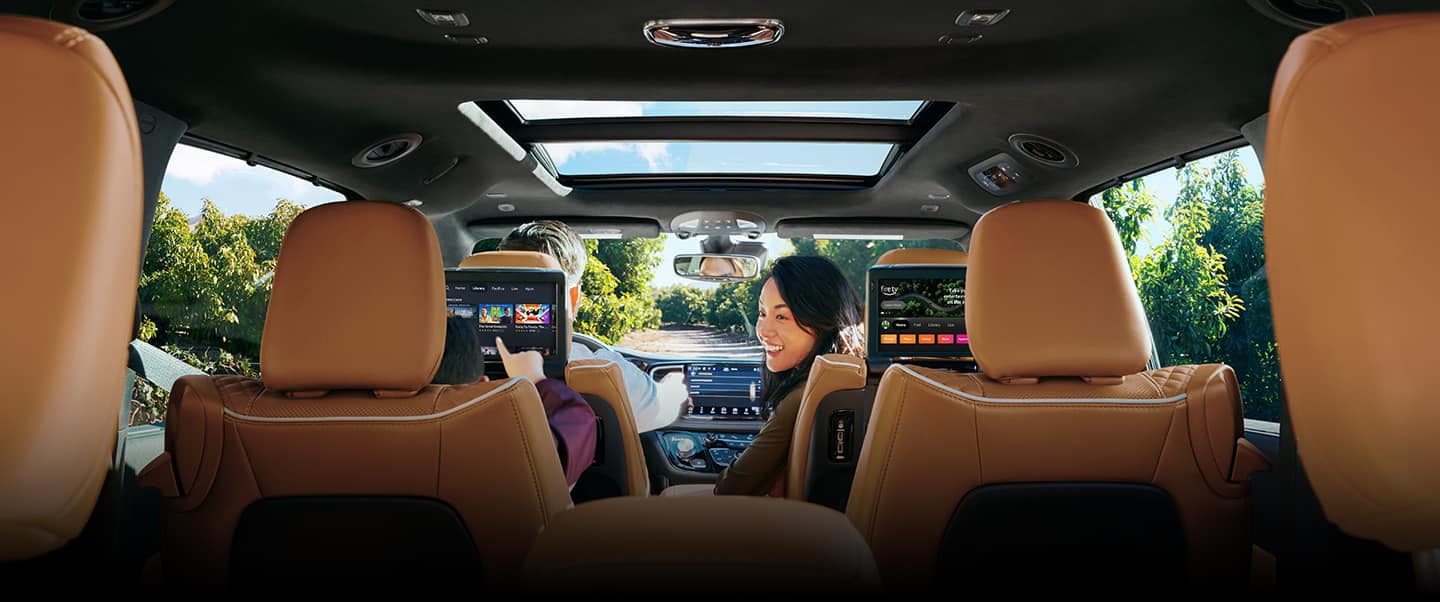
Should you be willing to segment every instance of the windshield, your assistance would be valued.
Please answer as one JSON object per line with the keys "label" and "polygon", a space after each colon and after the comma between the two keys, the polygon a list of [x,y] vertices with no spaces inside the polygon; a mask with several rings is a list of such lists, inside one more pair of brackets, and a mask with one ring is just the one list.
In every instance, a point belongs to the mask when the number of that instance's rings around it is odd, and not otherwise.
{"label": "windshield", "polygon": [[[611,345],[635,352],[699,357],[758,358],[761,352],[753,333],[761,279],[723,284],[692,281],[675,275],[671,266],[676,255],[700,252],[699,241],[666,234],[654,239],[586,240],[591,255],[582,284],[584,299],[576,318],[574,332],[595,337]],[[834,261],[859,295],[863,295],[866,270],[883,254],[891,249],[913,247],[961,249],[955,241],[938,239],[913,241],[784,239],[767,233],[759,239],[767,248],[766,264],[785,255],[819,255]],[[489,250],[498,241],[490,240],[477,243],[476,250]]]}

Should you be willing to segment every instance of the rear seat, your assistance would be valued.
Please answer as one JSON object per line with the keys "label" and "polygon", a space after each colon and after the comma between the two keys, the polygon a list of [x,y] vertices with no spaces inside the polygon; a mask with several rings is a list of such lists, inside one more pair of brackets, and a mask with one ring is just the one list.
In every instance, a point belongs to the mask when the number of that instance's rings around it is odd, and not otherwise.
{"label": "rear seat", "polygon": [[[815,360],[798,415],[792,441],[786,476],[786,497],[820,504],[844,511],[879,380],[869,378],[867,360],[853,356],[832,354],[820,357]],[[877,260],[875,265],[962,266],[968,261],[967,254],[956,249],[902,248],[888,251]],[[836,459],[830,452],[830,441],[848,437],[848,449]],[[878,325],[866,323],[867,332],[873,331]]]}
{"label": "rear seat", "polygon": [[880,592],[877,571],[869,548],[843,514],[820,506],[780,499],[737,496],[617,498],[584,504],[559,515],[537,538],[524,567],[527,587],[546,592],[623,593],[659,592],[673,596],[697,592],[712,593],[718,585],[726,591],[749,591],[759,595],[780,592],[851,595]]}

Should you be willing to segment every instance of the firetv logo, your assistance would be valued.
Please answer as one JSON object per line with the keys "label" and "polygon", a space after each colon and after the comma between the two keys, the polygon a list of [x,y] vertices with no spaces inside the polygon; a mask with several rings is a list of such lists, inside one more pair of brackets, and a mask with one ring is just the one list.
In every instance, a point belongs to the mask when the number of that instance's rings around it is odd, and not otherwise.
{"label": "firetv logo", "polygon": [[899,292],[899,287],[895,285],[885,285],[880,288],[882,295],[887,296],[896,296]]}

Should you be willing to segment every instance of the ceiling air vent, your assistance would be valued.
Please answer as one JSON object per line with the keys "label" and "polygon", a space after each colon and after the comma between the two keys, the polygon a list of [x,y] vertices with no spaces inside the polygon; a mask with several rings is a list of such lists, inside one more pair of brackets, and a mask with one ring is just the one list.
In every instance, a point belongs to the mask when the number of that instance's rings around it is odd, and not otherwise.
{"label": "ceiling air vent", "polygon": [[397,161],[415,150],[421,143],[423,137],[414,133],[407,133],[388,137],[370,145],[356,155],[352,160],[353,165],[363,168],[370,168],[383,166]]}
{"label": "ceiling air vent", "polygon": [[84,27],[92,31],[103,31],[116,29],[136,23],[152,16],[172,5],[175,0],[61,0],[54,4],[52,16],[57,19]]}
{"label": "ceiling air vent", "polygon": [[1264,15],[1279,23],[1302,30],[1309,30],[1339,22],[1347,19],[1373,15],[1375,11],[1363,0],[1248,0],[1251,6]]}
{"label": "ceiling air vent", "polygon": [[1074,153],[1067,148],[1052,140],[1031,134],[1015,134],[1008,139],[1013,148],[1028,158],[1043,165],[1062,168],[1070,168],[1078,165],[1078,159]]}

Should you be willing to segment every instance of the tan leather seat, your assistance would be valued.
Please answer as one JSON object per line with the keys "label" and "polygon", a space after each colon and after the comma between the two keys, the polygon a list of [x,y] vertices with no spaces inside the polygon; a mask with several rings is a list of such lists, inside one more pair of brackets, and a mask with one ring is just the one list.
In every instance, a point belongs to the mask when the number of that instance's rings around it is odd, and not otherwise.
{"label": "tan leather seat", "polygon": [[[786,473],[786,498],[814,502],[844,511],[853,480],[855,465],[875,394],[875,386],[869,382],[867,363],[863,358],[830,353],[815,360],[797,416]],[[945,249],[902,248],[888,251],[878,258],[875,265],[934,265],[949,266],[964,265],[968,260],[965,252]],[[848,449],[838,446],[833,457],[830,448],[832,438],[842,439],[849,436]]]}
{"label": "tan leather seat", "polygon": [[162,488],[163,562],[167,580],[229,581],[268,586],[298,577],[312,583],[360,576],[369,581],[408,579],[504,582],[515,578],[534,536],[556,513],[570,506],[567,485],[538,394],[524,378],[459,386],[429,385],[442,354],[445,329],[441,258],[434,232],[422,214],[394,203],[354,201],[315,206],[294,219],[279,256],[261,351],[262,381],[235,376],[183,377],[172,392],[167,421],[165,452],[141,474],[141,483]]}
{"label": "tan leather seat", "polygon": [[[864,358],[842,354],[825,354],[814,360],[797,415],[785,475],[785,496],[790,499],[816,502],[842,511],[853,478],[864,418],[870,408],[866,394],[867,368]],[[830,456],[831,437],[841,437],[836,443],[840,459]]]}
{"label": "tan leather seat", "polygon": [[[1430,588],[1440,589],[1440,491],[1440,410],[1432,382],[1440,324],[1435,308],[1440,292],[1434,273],[1440,257],[1434,231],[1440,212],[1433,184],[1436,168],[1434,144],[1440,137],[1440,69],[1440,16],[1430,12],[1359,19],[1312,31],[1296,39],[1281,63],[1271,98],[1266,149],[1265,238],[1276,334],[1290,418],[1300,459],[1326,517],[1343,531],[1408,553],[1430,549]],[[1350,245],[1356,252],[1334,254],[1340,245]]]}
{"label": "tan leather seat", "polygon": [[982,375],[892,364],[881,380],[846,513],[870,543],[887,586],[924,588],[952,580],[962,583],[1050,587],[1073,585],[1135,586],[1156,581],[1200,587],[1244,588],[1251,551],[1249,536],[1249,475],[1265,465],[1263,455],[1243,440],[1237,380],[1225,365],[1178,366],[1143,372],[1150,353],[1150,333],[1115,230],[1101,210],[1073,201],[1035,201],[1002,206],[983,216],[974,230],[967,274],[967,327]]}
{"label": "tan leather seat", "polygon": [[127,343],[131,340],[140,256],[143,184],[139,136],[131,95],[116,63],[103,41],[79,28],[33,18],[0,16],[0,103],[5,108],[0,114],[0,181],[4,182],[5,233],[0,238],[7,292],[0,299],[5,322],[0,339],[0,378],[5,388],[0,419],[0,562],[32,558],[60,548],[79,535],[90,517],[112,463],[126,381]]}
{"label": "tan leather seat", "polygon": [[582,505],[561,514],[540,534],[525,566],[527,581],[535,589],[557,592],[571,591],[592,594],[597,591],[634,592],[643,590],[682,592],[723,583],[723,590],[777,593],[776,591],[856,595],[876,592],[879,586],[873,558],[865,543],[843,514],[820,506],[779,499],[738,496],[656,497],[646,498],[615,498]]}
{"label": "tan leather seat", "polygon": [[[584,397],[599,418],[596,461],[576,486],[577,497],[583,491],[612,492],[617,495],[648,496],[650,491],[648,472],[637,424],[624,382],[620,366],[609,360],[596,358],[571,361],[566,368],[566,384]],[[557,260],[547,254],[527,251],[494,251],[474,254],[462,260],[459,267],[475,269],[492,268],[519,268],[562,269]]]}

